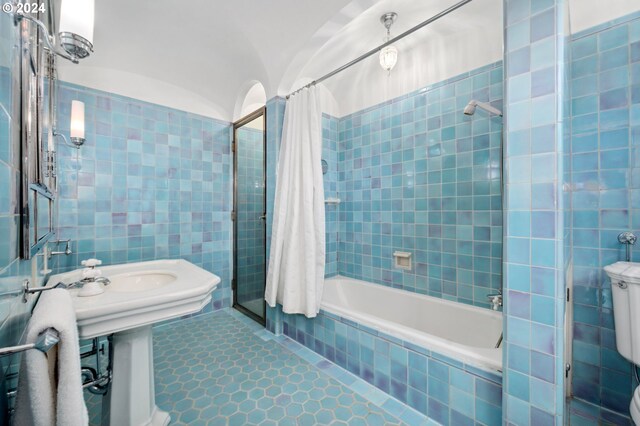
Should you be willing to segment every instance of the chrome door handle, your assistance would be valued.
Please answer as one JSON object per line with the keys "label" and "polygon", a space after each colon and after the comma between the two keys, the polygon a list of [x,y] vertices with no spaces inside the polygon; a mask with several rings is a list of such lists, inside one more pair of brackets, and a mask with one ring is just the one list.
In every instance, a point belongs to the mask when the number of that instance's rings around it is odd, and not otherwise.
{"label": "chrome door handle", "polygon": [[266,220],[266,213],[258,217],[259,220]]}

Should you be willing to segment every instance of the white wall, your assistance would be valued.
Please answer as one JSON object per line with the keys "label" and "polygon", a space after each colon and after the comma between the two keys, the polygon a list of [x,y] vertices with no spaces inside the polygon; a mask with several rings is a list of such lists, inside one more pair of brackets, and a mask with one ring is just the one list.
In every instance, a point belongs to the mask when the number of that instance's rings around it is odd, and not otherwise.
{"label": "white wall", "polygon": [[234,122],[240,119],[266,105],[267,98],[264,86],[259,82],[255,82],[246,92],[246,94],[241,92],[236,103],[234,115]]}
{"label": "white wall", "polygon": [[112,69],[86,66],[75,66],[69,63],[59,67],[59,79],[65,81],[111,93],[113,93],[180,110],[218,119],[228,119],[228,115],[223,108],[212,100],[178,86],[173,85],[166,82],[141,75]]}
{"label": "white wall", "polygon": [[502,28],[497,28],[479,32],[462,32],[443,37],[431,38],[427,35],[402,42],[397,45],[399,52],[398,63],[389,75],[380,67],[377,55],[371,57],[343,73],[337,78],[329,79],[324,83],[334,96],[339,107],[340,115],[343,116],[386,101],[503,59]]}
{"label": "white wall", "polygon": [[576,33],[597,25],[635,12],[640,11],[640,0],[569,0],[570,10],[571,32]]}

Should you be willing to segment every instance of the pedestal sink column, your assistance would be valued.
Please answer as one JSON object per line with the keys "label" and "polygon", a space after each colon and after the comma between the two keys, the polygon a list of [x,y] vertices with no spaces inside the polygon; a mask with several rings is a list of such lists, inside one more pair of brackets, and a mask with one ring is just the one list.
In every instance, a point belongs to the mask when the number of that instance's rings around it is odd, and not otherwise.
{"label": "pedestal sink column", "polygon": [[152,328],[150,325],[116,333],[113,337],[113,379],[110,394],[110,426],[118,426],[167,425],[171,419],[168,413],[159,409],[155,403],[155,397],[153,363]]}

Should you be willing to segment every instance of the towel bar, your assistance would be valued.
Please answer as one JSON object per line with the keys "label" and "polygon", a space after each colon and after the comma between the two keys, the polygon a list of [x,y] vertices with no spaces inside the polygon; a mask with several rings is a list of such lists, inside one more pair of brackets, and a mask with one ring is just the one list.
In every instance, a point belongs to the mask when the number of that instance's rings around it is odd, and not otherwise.
{"label": "towel bar", "polygon": [[10,355],[16,353],[32,349],[36,349],[44,353],[48,352],[48,351],[60,341],[57,330],[53,328],[48,328],[39,335],[35,343],[26,344],[22,345],[0,348],[0,356]]}
{"label": "towel bar", "polygon": [[22,299],[23,303],[27,303],[29,295],[39,293],[50,290],[58,288],[67,288],[67,285],[62,282],[60,282],[54,285],[44,286],[46,287],[31,288],[29,285],[30,283],[28,279],[25,279],[23,283],[23,297]]}
{"label": "towel bar", "polygon": [[27,304],[29,295],[38,293],[58,288],[67,288],[66,284],[60,282],[56,284],[43,287],[30,287],[30,283],[29,279],[24,279],[20,290],[13,290],[5,292],[0,293],[0,299],[14,297],[18,295],[22,295],[22,302]]}

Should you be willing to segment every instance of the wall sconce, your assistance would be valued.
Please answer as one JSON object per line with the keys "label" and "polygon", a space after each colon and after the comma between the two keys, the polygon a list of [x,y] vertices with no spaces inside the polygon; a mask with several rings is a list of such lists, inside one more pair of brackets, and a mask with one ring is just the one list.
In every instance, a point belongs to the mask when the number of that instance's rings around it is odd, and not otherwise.
{"label": "wall sconce", "polygon": [[[78,149],[85,143],[85,106],[83,102],[75,100],[73,100],[71,106],[70,135],[71,144],[65,135],[54,130],[52,135],[56,137],[61,136],[66,145]],[[49,151],[53,151],[52,147]]]}
{"label": "wall sconce", "polygon": [[12,8],[8,11],[13,13],[16,20],[24,19],[35,24],[41,29],[46,47],[50,52],[69,60],[74,63],[79,63],[79,59],[87,57],[93,50],[94,0],[63,0],[61,8],[62,10],[60,22],[60,43],[62,50],[56,45],[56,40],[54,36],[50,34],[45,24],[41,21],[25,13],[25,8],[17,6],[18,2],[8,3]]}
{"label": "wall sconce", "polygon": [[60,44],[64,50],[72,56],[81,59],[90,55],[93,51],[94,13],[94,0],[62,0],[59,34]]}
{"label": "wall sconce", "polygon": [[72,143],[78,148],[85,143],[85,106],[83,102],[75,100],[73,100],[71,110],[70,137]]}

